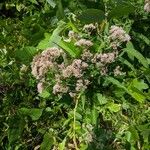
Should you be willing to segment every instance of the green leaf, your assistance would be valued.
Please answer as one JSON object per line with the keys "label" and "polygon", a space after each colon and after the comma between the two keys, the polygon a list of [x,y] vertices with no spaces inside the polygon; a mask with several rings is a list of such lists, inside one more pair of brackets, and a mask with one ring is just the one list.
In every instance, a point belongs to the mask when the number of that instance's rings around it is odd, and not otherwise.
{"label": "green leaf", "polygon": [[50,150],[54,142],[53,135],[52,133],[48,132],[46,133],[45,133],[42,144],[41,143],[40,150]]}
{"label": "green leaf", "polygon": [[100,105],[103,105],[107,103],[107,101],[106,96],[105,98],[102,94],[98,93],[96,95]]}
{"label": "green leaf", "polygon": [[106,79],[110,82],[117,86],[118,87],[125,90],[127,93],[129,92],[127,88],[117,80],[115,78],[111,77],[107,77]]}
{"label": "green leaf", "polygon": [[130,55],[138,59],[138,60],[145,68],[149,68],[149,65],[147,59],[145,59],[143,55],[141,53],[134,49],[134,48],[131,42],[130,42],[126,45],[128,46],[124,49],[128,54],[129,55]]}
{"label": "green leaf", "polygon": [[69,43],[62,40],[61,40],[58,45],[60,47],[70,55],[71,57],[76,58],[79,53],[78,49],[74,46]]}
{"label": "green leaf", "polygon": [[134,128],[136,127],[130,126],[128,130],[131,132],[131,141],[129,142],[134,143],[139,140],[139,136],[137,130]]}
{"label": "green leaf", "polygon": [[9,127],[8,132],[8,137],[9,143],[10,145],[17,141],[18,139],[19,141],[19,137],[20,138],[24,128],[25,124],[25,122],[22,117],[21,117],[17,115],[13,116],[12,115],[10,119],[9,120],[9,125],[8,123]]}
{"label": "green leaf", "polygon": [[38,4],[37,0],[28,0],[34,4],[38,5]]}
{"label": "green leaf", "polygon": [[59,144],[59,150],[64,150],[65,149],[66,139],[66,138],[62,141],[63,142]]}
{"label": "green leaf", "polygon": [[49,4],[51,7],[55,8],[56,4],[53,0],[46,0]]}
{"label": "green leaf", "polygon": [[108,15],[108,17],[109,19],[114,18],[118,18],[129,15],[130,13],[134,12],[134,6],[130,3],[119,3],[116,7],[112,9]]}
{"label": "green leaf", "polygon": [[140,80],[140,81],[137,79],[135,79],[132,81],[132,85],[136,88],[141,91],[142,90],[150,88],[149,87],[145,82],[144,84],[144,80]]}
{"label": "green leaf", "polygon": [[61,40],[61,37],[59,35],[65,28],[66,27],[66,23],[62,21],[61,20],[58,24],[58,27],[53,31],[52,35],[51,35],[47,33],[45,33],[45,39],[40,42],[37,47],[39,49],[45,49],[49,47],[57,46],[57,44],[59,44]]}
{"label": "green leaf", "polygon": [[43,92],[38,95],[43,98],[47,98],[50,97],[50,93],[48,91],[44,90]]}
{"label": "green leaf", "polygon": [[128,61],[125,59],[121,57],[120,56],[119,60],[130,68],[131,70],[136,71],[136,70],[132,64]]}
{"label": "green leaf", "polygon": [[83,11],[81,15],[78,16],[78,19],[82,22],[87,24],[90,23],[95,23],[96,22],[101,23],[105,18],[105,14],[102,10],[94,9],[88,9],[84,11]]}
{"label": "green leaf", "polygon": [[137,101],[141,103],[147,98],[145,96],[142,92],[138,91],[138,88],[136,91],[135,88],[133,92],[133,89],[129,88],[127,88],[123,85],[117,80],[111,77],[107,77],[106,79],[110,82],[115,85],[119,88],[123,89],[124,91],[130,95]]}
{"label": "green leaf", "polygon": [[33,108],[30,109],[26,108],[21,108],[19,111],[21,114],[26,115],[31,117],[33,121],[34,121],[38,120],[41,116],[43,111],[43,109]]}
{"label": "green leaf", "polygon": [[25,64],[31,62],[33,58],[33,56],[37,53],[37,49],[35,47],[27,46],[25,47],[23,47],[23,48],[16,51],[15,54],[16,59],[20,60],[21,62]]}
{"label": "green leaf", "polygon": [[110,103],[109,104],[107,108],[112,112],[116,112],[120,111],[121,105],[120,104]]}
{"label": "green leaf", "polygon": [[96,125],[97,123],[98,113],[97,109],[93,106],[91,114],[91,120],[93,125]]}

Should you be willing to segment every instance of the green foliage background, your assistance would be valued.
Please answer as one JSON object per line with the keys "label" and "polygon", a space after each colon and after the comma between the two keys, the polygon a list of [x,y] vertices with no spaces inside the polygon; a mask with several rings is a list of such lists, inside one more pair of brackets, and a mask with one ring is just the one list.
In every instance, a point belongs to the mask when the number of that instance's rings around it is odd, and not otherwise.
{"label": "green foliage background", "polygon": [[[67,0],[4,0],[0,2],[0,82],[0,149],[5,150],[39,149],[44,150],[56,149],[61,150],[69,148],[74,150],[73,143],[72,126],[76,123],[76,135],[78,148],[82,150],[86,149],[93,150],[149,150],[150,134],[150,57],[150,15],[143,10],[144,4],[144,0],[75,0],[71,1]],[[77,108],[75,107],[76,103],[66,96],[61,99],[55,99],[49,91],[45,91],[41,94],[37,93],[36,81],[31,74],[31,70],[30,65],[34,55],[48,47],[55,45],[54,42],[60,45],[68,53],[74,58],[78,55],[70,45],[60,42],[62,36],[66,36],[66,32],[71,29],[77,32],[84,24],[98,22],[100,30],[100,35],[108,32],[108,26],[112,24],[118,24],[124,27],[130,34],[132,41],[122,46],[123,51],[117,64],[121,63],[128,76],[124,78],[115,78],[110,76],[104,79],[104,84],[98,83],[98,89],[89,91],[89,94],[85,93],[81,95]],[[86,132],[87,128],[81,125],[88,124],[92,125],[94,134],[92,142],[87,143],[86,140],[80,143],[78,139]],[[96,43],[96,49],[103,49],[106,47],[105,39],[102,39],[100,45]],[[19,70],[24,63],[28,67],[25,73]],[[107,17],[104,15],[107,11]],[[74,123],[74,116],[76,120]]]}

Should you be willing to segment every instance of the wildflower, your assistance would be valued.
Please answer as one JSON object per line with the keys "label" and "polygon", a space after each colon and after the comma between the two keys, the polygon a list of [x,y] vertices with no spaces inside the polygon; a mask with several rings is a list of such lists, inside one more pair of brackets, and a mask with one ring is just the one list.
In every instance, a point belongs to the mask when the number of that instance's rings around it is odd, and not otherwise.
{"label": "wildflower", "polygon": [[92,24],[88,24],[83,27],[83,31],[90,32],[96,29],[96,27],[91,23]]}
{"label": "wildflower", "polygon": [[115,26],[111,26],[111,28],[109,32],[110,32],[110,34],[109,38],[113,41],[118,40],[116,41],[122,42],[126,42],[130,41],[131,38],[130,37],[123,29],[122,27]]}
{"label": "wildflower", "polygon": [[81,39],[74,44],[77,46],[85,46],[89,47],[93,45],[93,43],[89,40],[83,39]]}
{"label": "wildflower", "polygon": [[83,90],[87,89],[87,84],[88,86],[90,82],[88,81],[90,80],[84,80],[81,79],[77,80],[75,91],[76,90],[78,92],[82,91]]}
{"label": "wildflower", "polygon": [[76,93],[70,92],[69,91],[69,95],[72,97],[75,97],[76,95]]}
{"label": "wildflower", "polygon": [[23,64],[20,69],[20,73],[21,71],[22,73],[27,71],[28,67],[27,66]]}
{"label": "wildflower", "polygon": [[43,78],[46,73],[49,69],[54,69],[56,65],[56,69],[58,66],[58,65],[55,60],[57,58],[62,54],[62,51],[60,49],[53,47],[54,48],[49,48],[41,53],[42,54],[37,55],[33,58],[32,65],[31,65],[33,77],[34,76],[37,78],[35,79],[39,79]]}
{"label": "wildflower", "polygon": [[67,77],[73,76],[79,78],[84,74],[82,74],[83,70],[85,70],[88,66],[88,64],[84,62],[80,59],[75,59],[72,63],[72,64],[68,66],[64,69],[63,68],[62,73],[64,78],[69,78]]}
{"label": "wildflower", "polygon": [[44,88],[43,86],[43,82],[39,82],[37,85],[37,89],[39,93],[42,93]]}
{"label": "wildflower", "polygon": [[107,67],[102,67],[100,71],[100,72],[102,76],[106,76],[108,71]]}
{"label": "wildflower", "polygon": [[91,58],[93,57],[93,55],[89,50],[85,49],[82,54],[81,56],[82,60],[88,61],[92,59]]}
{"label": "wildflower", "polygon": [[101,65],[102,67],[102,64],[108,64],[114,62],[116,57],[117,57],[117,52],[113,51],[115,52],[107,53],[102,53],[104,54],[100,53],[101,54],[98,53],[97,52],[92,60],[92,62],[97,64],[98,62],[100,66]]}
{"label": "wildflower", "polygon": [[67,93],[68,91],[68,87],[65,87],[63,86],[58,82],[54,85],[53,90],[53,94],[55,94],[55,95],[59,93]]}
{"label": "wildflower", "polygon": [[121,67],[119,66],[118,66],[114,69],[114,76],[122,75],[126,74],[121,71]]}
{"label": "wildflower", "polygon": [[150,11],[150,0],[145,0],[144,10],[149,13]]}

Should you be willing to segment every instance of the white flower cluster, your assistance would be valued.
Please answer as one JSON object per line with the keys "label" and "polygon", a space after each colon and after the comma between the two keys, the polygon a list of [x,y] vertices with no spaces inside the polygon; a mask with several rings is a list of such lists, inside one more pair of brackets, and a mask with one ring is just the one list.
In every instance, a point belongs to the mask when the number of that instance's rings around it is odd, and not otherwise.
{"label": "white flower cluster", "polygon": [[39,55],[36,55],[33,60],[32,63],[31,67],[32,69],[32,73],[33,75],[36,79],[40,80],[38,84],[37,83],[37,88],[39,93],[43,93],[42,92],[44,89],[43,81],[46,73],[47,73],[49,69],[55,69],[59,67],[59,66],[56,62],[55,60],[60,56],[61,56],[62,52],[60,49],[53,47],[54,48],[49,48],[44,51]]}
{"label": "white flower cluster", "polygon": [[96,29],[96,26],[95,25],[91,23],[92,24],[87,24],[83,27],[83,31],[84,31],[90,34],[92,31]]}
{"label": "white flower cluster", "polygon": [[72,63],[72,64],[66,67],[62,72],[64,78],[67,78],[71,76],[76,76],[74,77],[80,78],[82,75],[83,70],[87,68],[88,66],[88,64],[84,62],[80,59],[75,59]]}
{"label": "white flower cluster", "polygon": [[114,70],[114,76],[123,75],[125,75],[124,71],[123,73],[120,66],[117,66]]}
{"label": "white flower cluster", "polygon": [[114,25],[112,26],[111,27],[111,28],[109,32],[110,34],[109,38],[113,41],[118,40],[116,41],[123,42],[130,41],[131,38],[130,37],[123,29],[124,28],[120,27]]}
{"label": "white flower cluster", "polygon": [[95,54],[93,59],[92,60],[93,63],[101,63],[102,65],[102,66],[106,64],[108,64],[114,62],[117,56],[118,56],[118,52],[116,51],[109,53],[102,53],[104,54],[100,53],[101,54],[97,53]]}
{"label": "white flower cluster", "polygon": [[[91,78],[93,75],[93,70],[99,71],[100,75],[106,75],[110,74],[108,69],[110,64],[116,61],[116,59],[118,56],[118,52],[117,50],[113,50],[113,52],[103,53],[97,53],[93,54],[90,50],[90,48],[93,44],[90,40],[84,39],[79,39],[79,35],[77,35],[72,31],[70,31],[68,37],[74,41],[76,41],[74,45],[81,47],[83,50],[80,58],[72,60],[71,62],[62,50],[55,47],[47,49],[40,54],[35,56],[34,58],[31,66],[33,75],[39,82],[37,85],[38,92],[40,93],[44,90],[44,86],[46,82],[46,80],[45,76],[48,71],[52,71],[54,76],[53,81],[55,81],[55,83],[50,83],[53,87],[52,86],[53,94],[55,95],[59,95],[66,94],[64,93],[70,94],[71,97],[76,97],[79,92],[86,90],[91,82]],[[112,26],[110,31],[110,35],[109,37],[112,42],[118,42],[119,44],[122,42],[128,41],[130,40],[130,36],[120,27],[114,26]],[[93,24],[89,24],[84,26],[83,30],[87,30],[87,31],[96,29],[96,28]],[[122,75],[121,69],[118,65],[114,70],[114,74],[115,76],[120,75]],[[61,63],[57,63],[60,57],[62,56],[63,60]],[[87,75],[90,74],[90,76]],[[73,81],[73,86],[72,84]]]}
{"label": "white flower cluster", "polygon": [[144,10],[149,13],[150,11],[150,0],[145,0]]}
{"label": "white flower cluster", "polygon": [[81,39],[75,43],[75,46],[81,46],[79,47],[83,46],[90,47],[94,44],[89,40],[83,39]]}
{"label": "white flower cluster", "polygon": [[62,51],[60,49],[53,47],[54,48],[50,48],[44,51],[39,55],[36,55],[33,60],[32,63],[31,67],[32,69],[32,73],[34,77],[35,75],[36,79],[40,79],[44,78],[44,77],[48,70],[53,68],[56,67],[57,63],[56,64],[55,59],[59,57],[61,55]]}

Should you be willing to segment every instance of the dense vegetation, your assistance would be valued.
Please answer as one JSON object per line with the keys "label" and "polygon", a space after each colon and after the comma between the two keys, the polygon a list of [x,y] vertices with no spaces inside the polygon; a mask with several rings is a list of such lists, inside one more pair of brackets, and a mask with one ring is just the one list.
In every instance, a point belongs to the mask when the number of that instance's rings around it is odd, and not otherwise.
{"label": "dense vegetation", "polygon": [[0,67],[0,149],[3,150],[68,150],[150,150],[150,53],[150,0],[65,0],[4,0],[0,2]]}

